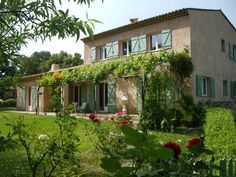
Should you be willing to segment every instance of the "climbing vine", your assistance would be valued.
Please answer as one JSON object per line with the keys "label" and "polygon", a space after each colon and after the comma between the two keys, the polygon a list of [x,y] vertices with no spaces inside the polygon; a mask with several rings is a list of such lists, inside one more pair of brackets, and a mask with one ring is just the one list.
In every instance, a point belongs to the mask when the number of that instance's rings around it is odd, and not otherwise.
{"label": "climbing vine", "polygon": [[150,53],[146,54],[142,54],[134,56],[130,56],[117,59],[109,61],[96,63],[97,64],[84,65],[73,68],[67,70],[63,70],[52,73],[48,73],[43,76],[37,83],[41,86],[53,85],[55,81],[54,77],[60,74],[62,83],[69,83],[85,81],[89,81],[94,83],[98,83],[111,77],[118,78],[118,77],[134,75],[145,75],[149,73],[154,69],[155,69],[158,63],[165,62],[170,59],[175,55],[175,52],[160,51],[159,55],[154,55]]}

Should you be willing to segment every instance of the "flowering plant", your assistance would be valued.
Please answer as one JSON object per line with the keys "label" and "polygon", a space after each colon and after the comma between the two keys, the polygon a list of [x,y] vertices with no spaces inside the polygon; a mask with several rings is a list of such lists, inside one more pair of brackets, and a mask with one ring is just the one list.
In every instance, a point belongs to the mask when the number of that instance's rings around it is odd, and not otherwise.
{"label": "flowering plant", "polygon": [[179,156],[181,152],[181,149],[179,145],[173,142],[168,142],[162,146],[166,147],[164,148],[169,148],[173,150],[174,152],[174,158],[177,160],[179,160]]}
{"label": "flowering plant", "polygon": [[201,138],[193,138],[190,140],[189,141],[188,146],[187,144],[188,149],[192,149],[193,145],[200,144],[202,144],[202,142]]}
{"label": "flowering plant", "polygon": [[89,114],[88,117],[89,119],[94,120],[95,119],[95,115],[93,114]]}

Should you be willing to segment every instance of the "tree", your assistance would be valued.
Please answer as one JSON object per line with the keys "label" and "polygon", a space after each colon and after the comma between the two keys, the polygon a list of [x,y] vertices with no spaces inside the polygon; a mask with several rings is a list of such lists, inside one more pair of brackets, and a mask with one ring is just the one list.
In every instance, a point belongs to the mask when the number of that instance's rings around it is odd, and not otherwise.
{"label": "tree", "polygon": [[[43,41],[48,38],[51,39],[51,37],[57,36],[59,38],[63,39],[67,37],[74,37],[78,40],[81,32],[92,37],[94,24],[97,21],[93,19],[89,19],[84,21],[73,15],[70,15],[69,10],[62,10],[59,5],[62,5],[62,1],[60,0],[58,4],[53,0],[9,0],[1,0],[0,3],[0,73],[1,79],[6,76],[11,77],[17,74],[16,59],[19,55],[19,51],[23,45],[27,45],[27,40],[37,40],[41,39]],[[85,4],[89,6],[91,2],[96,0],[74,0],[78,5]]]}

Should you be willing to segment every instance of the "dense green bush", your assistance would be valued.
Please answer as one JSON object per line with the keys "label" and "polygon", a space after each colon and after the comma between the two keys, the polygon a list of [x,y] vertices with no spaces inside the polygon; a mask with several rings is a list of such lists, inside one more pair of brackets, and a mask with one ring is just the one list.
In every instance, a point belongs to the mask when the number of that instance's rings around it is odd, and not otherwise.
{"label": "dense green bush", "polygon": [[193,108],[193,110],[191,122],[191,126],[193,127],[197,127],[202,126],[205,122],[206,115],[206,111],[205,107],[199,105],[195,105]]}
{"label": "dense green bush", "polygon": [[14,99],[6,99],[4,102],[5,106],[10,107],[16,107],[16,100]]}
{"label": "dense green bush", "polygon": [[236,157],[236,129],[235,124],[231,110],[229,110],[222,108],[211,108],[207,109],[206,122],[204,126],[205,138],[205,144],[207,147],[215,152],[215,157],[218,161],[221,158],[231,159],[235,159]]}

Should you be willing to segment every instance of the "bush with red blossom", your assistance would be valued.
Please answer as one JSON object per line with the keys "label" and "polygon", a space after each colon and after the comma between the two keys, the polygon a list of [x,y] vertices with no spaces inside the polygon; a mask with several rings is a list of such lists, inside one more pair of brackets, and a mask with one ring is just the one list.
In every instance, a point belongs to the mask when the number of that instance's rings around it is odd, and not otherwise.
{"label": "bush with red blossom", "polygon": [[190,138],[188,145],[187,144],[188,149],[192,149],[193,145],[200,144],[202,144],[202,142],[201,138],[192,138],[191,140]]}
{"label": "bush with red blossom", "polygon": [[181,154],[181,149],[179,145],[173,142],[168,142],[162,146],[166,147],[164,148],[171,148],[174,152],[174,158],[178,160],[179,158],[180,152]]}
{"label": "bush with red blossom", "polygon": [[93,114],[89,114],[88,117],[89,119],[94,120],[95,119],[95,115]]}

